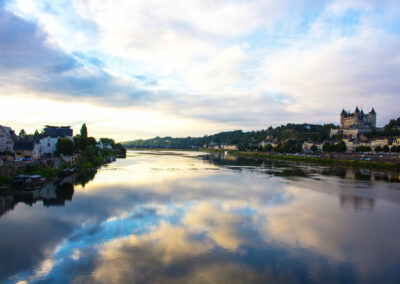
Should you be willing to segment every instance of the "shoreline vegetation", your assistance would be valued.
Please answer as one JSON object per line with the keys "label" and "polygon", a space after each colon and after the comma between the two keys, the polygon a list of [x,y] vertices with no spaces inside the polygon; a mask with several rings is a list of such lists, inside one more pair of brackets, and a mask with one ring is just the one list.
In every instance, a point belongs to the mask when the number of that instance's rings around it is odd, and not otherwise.
{"label": "shoreline vegetation", "polygon": [[[59,138],[56,145],[56,151],[51,159],[54,159],[53,163],[48,164],[46,159],[39,159],[26,165],[11,175],[6,175],[0,176],[0,190],[10,188],[14,178],[19,175],[39,175],[48,182],[59,176],[63,170],[74,168],[77,174],[83,173],[83,172],[97,169],[103,165],[111,162],[118,158],[126,158],[126,148],[112,139],[108,138],[100,138],[101,147],[98,146],[97,140],[93,137],[88,137],[87,125],[83,123],[80,134],[74,136],[73,139],[63,138]],[[58,158],[58,163],[55,162]]]}
{"label": "shoreline vegetation", "polygon": [[257,159],[261,158],[262,159],[278,160],[306,162],[311,164],[328,165],[335,166],[356,167],[363,168],[382,169],[396,171],[396,172],[400,171],[400,163],[389,161],[370,161],[366,160],[344,159],[333,158],[316,156],[298,155],[281,154],[277,154],[265,152],[253,152],[233,150],[213,149],[164,149],[160,148],[154,149],[142,149],[127,148],[127,150],[144,151],[194,151],[214,153],[223,153],[227,152],[232,155],[249,158]]}
{"label": "shoreline vegetation", "polygon": [[121,149],[111,150],[105,149],[101,150],[97,149],[90,149],[89,150],[78,154],[79,155],[76,160],[75,163],[71,164],[64,162],[57,168],[53,168],[49,166],[43,166],[32,164],[26,166],[24,170],[19,172],[14,175],[6,176],[0,176],[0,189],[7,188],[11,185],[14,177],[22,174],[29,175],[39,175],[42,177],[46,178],[46,181],[50,181],[54,179],[59,176],[62,171],[69,168],[75,168],[76,174],[80,174],[87,171],[91,171],[97,169],[111,161],[111,157],[122,157]]}

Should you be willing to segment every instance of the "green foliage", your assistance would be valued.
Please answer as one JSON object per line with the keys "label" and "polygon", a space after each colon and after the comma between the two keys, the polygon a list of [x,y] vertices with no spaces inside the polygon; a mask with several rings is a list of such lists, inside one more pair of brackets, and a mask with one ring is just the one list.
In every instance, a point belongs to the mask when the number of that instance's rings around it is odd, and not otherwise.
{"label": "green foliage", "polygon": [[71,183],[65,183],[57,185],[56,189],[56,193],[57,199],[64,200],[72,200],[72,199],[74,192],[74,185]]}
{"label": "green foliage", "polygon": [[8,176],[0,176],[0,186],[4,186],[10,184],[12,182],[13,178],[14,177]]}
{"label": "green foliage", "polygon": [[88,132],[86,124],[84,123],[82,126],[80,131],[81,137],[86,138],[88,137]]}
{"label": "green foliage", "polygon": [[59,138],[56,145],[56,149],[59,154],[68,155],[73,155],[75,146],[73,141],[67,138]]}
{"label": "green foliage", "polygon": [[342,141],[341,142],[334,145],[334,149],[332,149],[336,152],[346,152],[347,148],[346,144]]}
{"label": "green foliage", "polygon": [[355,148],[356,152],[371,152],[371,147],[367,146],[359,146]]}
{"label": "green foliage", "polygon": [[273,148],[272,144],[267,144],[266,146],[265,144],[264,151],[266,152],[270,152],[274,149]]}
{"label": "green foliage", "polygon": [[238,146],[238,150],[241,151],[245,151],[246,150],[246,146],[243,144],[239,144]]}
{"label": "green foliage", "polygon": [[56,169],[40,167],[36,165],[27,165],[25,169],[24,174],[35,175],[40,175],[48,179],[53,178],[57,176],[59,172],[60,171]]}
{"label": "green foliage", "polygon": [[[329,138],[330,130],[336,126],[332,124],[321,125],[303,124],[289,124],[291,123],[274,128],[272,126],[265,130],[245,132],[239,130],[220,133],[208,136],[198,137],[175,138],[169,137],[157,137],[145,140],[136,140],[124,143],[125,146],[135,148],[158,148],[181,149],[190,149],[203,147],[204,145],[208,147],[212,143],[217,144],[238,145],[239,150],[247,149],[250,150],[262,141],[269,140],[274,140],[283,144],[288,141],[292,141],[290,147],[297,143],[300,144],[307,140],[312,140],[317,142],[321,142]],[[291,151],[295,151],[297,149],[291,149]]]}
{"label": "green foliage", "polygon": [[91,146],[96,146],[97,141],[96,140],[94,137],[88,137],[86,140],[87,147],[88,146],[93,145]]}
{"label": "green foliage", "polygon": [[391,119],[388,124],[384,126],[384,131],[388,131],[396,129],[399,129],[400,127],[400,117],[396,119]]}
{"label": "green foliage", "polygon": [[318,148],[316,144],[313,144],[310,148],[311,151],[313,152],[317,152],[318,150]]}
{"label": "green foliage", "polygon": [[26,131],[23,129],[21,129],[19,133],[19,135],[21,138],[25,138],[27,135]]}
{"label": "green foliage", "polygon": [[115,143],[114,139],[106,138],[100,138],[99,141],[104,145],[110,145],[114,147]]}
{"label": "green foliage", "polygon": [[382,152],[382,147],[378,145],[379,146],[376,146],[374,150],[377,152]]}
{"label": "green foliage", "polygon": [[386,145],[382,147],[383,152],[387,152],[385,153],[389,152],[389,149],[388,145]]}
{"label": "green foliage", "polygon": [[332,147],[330,143],[329,142],[325,142],[322,147],[323,152],[332,152]]}
{"label": "green foliage", "polygon": [[390,150],[391,152],[395,153],[399,153],[400,151],[400,146],[392,146]]}

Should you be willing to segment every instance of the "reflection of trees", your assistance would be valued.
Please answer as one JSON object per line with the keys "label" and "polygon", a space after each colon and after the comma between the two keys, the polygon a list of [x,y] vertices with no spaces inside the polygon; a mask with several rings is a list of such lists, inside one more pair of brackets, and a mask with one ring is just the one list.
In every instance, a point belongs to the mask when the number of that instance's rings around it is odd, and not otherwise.
{"label": "reflection of trees", "polygon": [[358,168],[334,166],[325,166],[311,165],[305,162],[274,160],[264,158],[240,157],[232,158],[233,155],[220,153],[210,153],[210,155],[203,156],[202,158],[215,165],[223,167],[230,167],[231,169],[240,170],[250,166],[262,167],[266,173],[274,176],[287,177],[308,177],[313,174],[319,174],[325,176],[332,176],[344,179],[367,181],[371,181],[400,182],[400,173],[395,171],[381,170],[374,170],[363,168]]}
{"label": "reflection of trees", "polygon": [[23,203],[27,205],[31,206],[37,202],[42,201],[43,205],[47,207],[54,206],[64,206],[66,200],[71,201],[74,193],[74,188],[73,177],[68,177],[61,181],[57,181],[57,183],[53,183],[47,184],[40,189],[32,191],[16,191],[9,194],[0,196],[0,216],[9,211],[13,210],[15,206],[19,203]]}
{"label": "reflection of trees", "polygon": [[90,169],[86,170],[80,171],[75,175],[75,185],[80,185],[83,187],[88,183],[93,180],[97,172],[97,169]]}
{"label": "reflection of trees", "polygon": [[74,193],[74,187],[73,183],[63,183],[56,186],[56,193],[57,199],[64,200],[72,200],[72,197]]}
{"label": "reflection of trees", "polygon": [[358,196],[354,195],[342,195],[341,194],[340,199],[341,208],[352,208],[355,210],[364,210],[373,211],[375,204],[375,200],[374,198]]}

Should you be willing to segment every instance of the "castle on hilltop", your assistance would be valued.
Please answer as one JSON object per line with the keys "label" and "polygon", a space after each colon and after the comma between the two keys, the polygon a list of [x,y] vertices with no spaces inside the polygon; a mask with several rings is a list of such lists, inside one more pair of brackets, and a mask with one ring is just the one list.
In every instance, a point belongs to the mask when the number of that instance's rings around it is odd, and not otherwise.
{"label": "castle on hilltop", "polygon": [[374,108],[367,114],[364,113],[362,109],[361,112],[357,106],[354,113],[352,113],[348,112],[343,109],[340,115],[340,128],[343,129],[371,129],[376,128],[376,113],[374,109]]}
{"label": "castle on hilltop", "polygon": [[342,135],[347,138],[352,139],[357,139],[360,135],[372,132],[372,130],[376,129],[376,113],[374,108],[367,114],[362,110],[360,110],[357,106],[353,114],[352,112],[343,110],[340,115],[340,129],[331,129],[331,137],[335,135]]}

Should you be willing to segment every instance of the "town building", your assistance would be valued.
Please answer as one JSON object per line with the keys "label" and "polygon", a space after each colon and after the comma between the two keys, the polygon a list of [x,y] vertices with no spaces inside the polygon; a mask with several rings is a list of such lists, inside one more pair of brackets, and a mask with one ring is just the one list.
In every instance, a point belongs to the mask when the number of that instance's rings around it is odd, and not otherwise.
{"label": "town building", "polygon": [[320,143],[318,143],[307,141],[303,143],[302,148],[303,152],[312,152],[311,147],[314,145],[316,145],[317,149],[317,151],[322,151],[322,146],[324,146]]}
{"label": "town building", "polygon": [[357,147],[359,146],[356,140],[354,139],[343,139],[342,141],[345,143],[346,147],[346,152],[351,152],[349,153],[355,152]]}
{"label": "town building", "polygon": [[41,145],[38,140],[34,139],[32,137],[24,139],[15,142],[14,147],[15,157],[16,159],[23,158],[37,159],[41,158]]}
{"label": "town building", "polygon": [[370,144],[373,149],[376,147],[380,146],[381,147],[388,146],[392,144],[392,139],[383,137],[379,138],[377,138],[371,141]]}
{"label": "town building", "polygon": [[96,143],[96,147],[102,150],[104,149],[104,147],[103,143],[99,141],[99,142]]}
{"label": "town building", "polygon": [[225,150],[238,150],[238,146],[236,145],[222,145],[222,148]]}
{"label": "town building", "polygon": [[59,138],[67,138],[73,140],[73,130],[69,127],[71,126],[63,126],[59,127],[55,126],[46,126],[43,131],[42,137],[41,137],[40,141],[42,154],[46,156],[53,155],[56,151],[56,145]]}
{"label": "town building", "polygon": [[400,146],[400,137],[394,137],[392,142],[392,146]]}
{"label": "town building", "polygon": [[376,119],[377,115],[373,107],[370,112],[366,114],[363,110],[360,110],[357,106],[353,114],[352,113],[343,109],[340,115],[340,129],[331,129],[330,136],[338,135],[342,135],[346,138],[353,139],[358,139],[361,135],[372,132],[372,130],[376,129]]}
{"label": "town building", "polygon": [[0,125],[0,152],[6,152],[4,151],[12,152],[14,148],[14,145],[15,141],[17,138],[14,131],[9,127]]}

